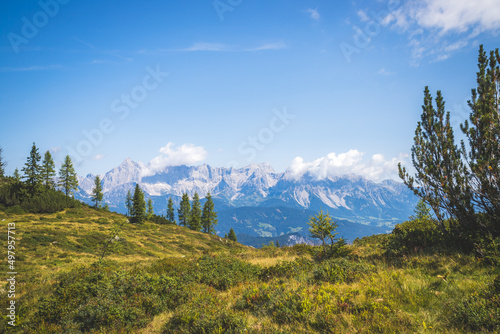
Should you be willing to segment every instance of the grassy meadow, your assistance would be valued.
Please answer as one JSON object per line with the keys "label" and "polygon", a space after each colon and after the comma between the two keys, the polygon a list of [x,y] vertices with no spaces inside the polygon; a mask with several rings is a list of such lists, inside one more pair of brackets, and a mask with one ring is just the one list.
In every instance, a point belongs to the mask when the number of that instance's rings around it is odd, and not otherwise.
{"label": "grassy meadow", "polygon": [[[0,332],[39,333],[458,333],[500,332],[500,277],[498,257],[489,257],[487,261],[474,255],[457,251],[426,251],[419,248],[399,255],[389,251],[392,235],[379,235],[356,240],[353,245],[337,245],[330,257],[323,256],[321,247],[302,245],[278,248],[272,245],[256,249],[215,236],[192,231],[183,227],[150,223],[132,225],[121,215],[84,207],[70,209],[54,214],[13,214],[0,211],[2,245],[7,245],[7,223],[16,223],[16,328],[9,327],[3,311]],[[8,308],[7,285],[5,279],[0,294],[1,310]],[[2,259],[2,271],[8,272],[6,250]]]}

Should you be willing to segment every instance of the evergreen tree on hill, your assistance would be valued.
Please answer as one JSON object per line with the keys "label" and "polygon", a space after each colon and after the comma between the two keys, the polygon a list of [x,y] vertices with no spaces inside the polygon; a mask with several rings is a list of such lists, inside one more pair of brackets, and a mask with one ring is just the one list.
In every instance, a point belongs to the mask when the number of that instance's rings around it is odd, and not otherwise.
{"label": "evergreen tree on hill", "polygon": [[54,188],[54,183],[53,178],[54,178],[56,174],[55,169],[55,164],[52,157],[50,153],[50,151],[46,151],[41,167],[41,177],[42,183],[45,187],[50,188]]}
{"label": "evergreen tree on hill", "polygon": [[130,189],[128,190],[126,198],[126,204],[127,212],[127,216],[130,216],[133,204],[133,200]]}
{"label": "evergreen tree on hill", "polygon": [[33,196],[37,193],[39,185],[41,181],[41,173],[40,175],[41,167],[39,164],[41,157],[34,142],[32,148],[25,164],[25,167],[22,168],[24,175],[25,182],[27,186],[29,194]]}
{"label": "evergreen tree on hill", "polygon": [[102,185],[101,181],[99,176],[96,176],[95,179],[95,184],[94,188],[92,192],[92,199],[95,203],[95,208],[98,208],[100,203],[103,200]]}
{"label": "evergreen tree on hill", "polygon": [[71,159],[68,154],[65,158],[64,162],[61,167],[59,173],[59,185],[64,191],[67,197],[71,195],[73,190],[78,190],[78,181],[77,176],[72,163]]}
{"label": "evergreen tree on hill", "polygon": [[230,230],[227,238],[230,240],[235,241],[233,242],[237,242],[237,237],[232,227]]}
{"label": "evergreen tree on hill", "polygon": [[153,217],[154,213],[153,203],[151,198],[149,198],[147,204],[147,219],[149,220]]}
{"label": "evergreen tree on hill", "polygon": [[203,231],[206,233],[214,233],[214,227],[218,222],[217,216],[217,212],[214,211],[214,204],[210,193],[208,193],[206,197],[206,202],[204,203],[202,215],[201,219],[202,223]]}
{"label": "evergreen tree on hill", "polygon": [[144,198],[144,194],[137,183],[134,192],[132,208],[131,213],[131,217],[130,221],[133,223],[139,224],[143,222],[145,220],[146,216],[146,203]]}
{"label": "evergreen tree on hill", "polygon": [[193,197],[192,207],[189,216],[189,228],[192,230],[197,231],[201,231],[202,227],[201,222],[202,224],[201,218],[202,220],[202,212],[201,208],[200,199],[198,193],[196,192]]}
{"label": "evergreen tree on hill", "polygon": [[179,225],[182,226],[188,226],[189,222],[189,217],[191,209],[190,204],[189,197],[187,193],[183,193],[182,197],[178,211]]}
{"label": "evergreen tree on hill", "polygon": [[169,198],[167,210],[167,215],[166,219],[172,223],[175,224],[175,218],[174,207],[172,198]]}

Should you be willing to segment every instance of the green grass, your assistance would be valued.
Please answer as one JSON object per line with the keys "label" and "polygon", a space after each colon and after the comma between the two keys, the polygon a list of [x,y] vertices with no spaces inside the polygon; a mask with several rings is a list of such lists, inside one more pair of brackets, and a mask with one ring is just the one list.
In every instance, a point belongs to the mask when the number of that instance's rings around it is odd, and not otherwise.
{"label": "green grass", "polygon": [[[0,234],[2,245],[6,245],[6,227],[8,222],[16,222],[17,292],[18,332],[23,333],[343,333],[479,333],[500,331],[500,268],[467,254],[449,252],[445,254],[419,253],[388,257],[385,251],[389,234],[364,238],[343,249],[335,258],[323,259],[318,256],[321,248],[303,245],[281,248],[269,246],[256,250],[218,237],[191,231],[179,226],[150,224],[132,225],[121,215],[80,208],[49,215],[15,215],[0,213],[4,233]],[[0,308],[6,309],[8,301],[5,282],[0,294]],[[0,332],[7,330],[5,317],[0,325]],[[98,262],[108,244],[103,262]],[[7,272],[4,254],[2,270]]]}

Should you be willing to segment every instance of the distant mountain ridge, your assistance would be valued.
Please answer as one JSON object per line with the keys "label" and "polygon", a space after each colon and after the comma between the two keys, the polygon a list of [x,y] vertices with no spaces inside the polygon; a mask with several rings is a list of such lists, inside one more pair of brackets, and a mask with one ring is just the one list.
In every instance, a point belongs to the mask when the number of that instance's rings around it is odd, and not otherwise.
{"label": "distant mountain ridge", "polygon": [[[265,212],[264,208],[283,209],[288,210],[288,216],[260,217],[260,224],[274,225],[284,223],[280,220],[299,218],[306,222],[303,213],[307,211],[308,215],[322,209],[329,212],[334,217],[368,225],[382,227],[386,230],[407,218],[413,211],[417,199],[405,185],[389,180],[377,183],[356,175],[348,175],[319,179],[308,173],[298,177],[288,172],[278,173],[268,164],[254,164],[241,168],[212,167],[206,164],[195,166],[168,166],[161,170],[151,171],[151,166],[144,166],[127,158],[122,164],[101,176],[103,187],[104,199],[114,211],[125,213],[125,198],[128,190],[132,191],[136,183],[145,191],[147,197],[153,200],[156,213],[162,214],[166,212],[167,200],[171,197],[177,206],[183,193],[187,192],[191,196],[196,192],[203,198],[207,192],[211,193],[220,216],[220,224],[216,228],[223,236],[225,227],[238,221],[248,220],[248,215],[254,216],[260,212]],[[90,174],[84,177],[79,176],[79,188],[76,197],[88,202],[93,188],[95,175]],[[274,236],[272,229],[267,230],[253,226],[245,229],[245,234],[266,237]],[[232,209],[233,215],[228,222],[224,211]],[[292,233],[297,231],[291,230],[280,234]],[[256,211],[248,208],[263,208]]]}

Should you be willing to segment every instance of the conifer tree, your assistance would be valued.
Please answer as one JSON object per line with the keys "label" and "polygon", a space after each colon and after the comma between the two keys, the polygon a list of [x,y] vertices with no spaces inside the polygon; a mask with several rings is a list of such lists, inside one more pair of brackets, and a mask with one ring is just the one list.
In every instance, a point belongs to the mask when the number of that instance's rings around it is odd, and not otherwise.
{"label": "conifer tree", "polygon": [[228,236],[226,232],[224,238],[227,239],[228,239]]}
{"label": "conifer tree", "polygon": [[154,213],[153,203],[151,198],[149,198],[147,204],[147,219],[149,220],[153,217]]}
{"label": "conifer tree", "polygon": [[310,217],[308,224],[310,226],[309,230],[311,237],[321,239],[325,256],[327,253],[326,244],[326,240],[330,239],[332,247],[335,236],[339,233],[334,233],[334,232],[338,226],[336,222],[332,220],[332,219],[328,213],[324,214],[322,210],[317,215]]}
{"label": "conifer tree", "polygon": [[131,222],[137,224],[141,223],[145,220],[146,216],[146,203],[144,199],[144,195],[138,184],[136,184],[136,185],[133,198],[133,203],[131,213]]}
{"label": "conifer tree", "polygon": [[6,162],[4,161],[3,154],[3,150],[0,146],[0,178],[3,177],[4,177],[5,171]]}
{"label": "conifer tree", "polygon": [[182,196],[179,209],[178,208],[178,213],[179,225],[182,226],[188,226],[189,222],[189,219],[191,208],[188,194],[184,193]]}
{"label": "conifer tree", "polygon": [[231,228],[228,235],[228,239],[233,241],[236,242],[237,242],[237,237],[233,229],[234,228]]}
{"label": "conifer tree", "polygon": [[54,178],[56,174],[55,169],[55,164],[52,157],[50,153],[50,151],[46,151],[41,167],[41,177],[42,183],[45,187],[50,188],[54,188],[54,183],[53,178]]}
{"label": "conifer tree", "polygon": [[201,223],[202,213],[199,195],[196,191],[193,197],[192,207],[191,210],[189,214],[189,229],[197,231],[201,231],[202,227]]}
{"label": "conifer tree", "polygon": [[95,208],[97,208],[99,207],[99,203],[103,200],[102,185],[101,181],[99,176],[96,176],[95,179],[95,185],[92,192],[92,199],[95,203]]}
{"label": "conifer tree", "polygon": [[133,200],[130,189],[128,190],[126,198],[126,204],[127,212],[127,216],[130,216],[133,204]]}
{"label": "conifer tree", "polygon": [[217,216],[217,212],[214,211],[214,205],[210,192],[206,195],[206,202],[204,203],[202,215],[201,220],[204,233],[214,233],[214,227],[218,222]]}
{"label": "conifer tree", "polygon": [[[500,60],[499,49],[490,52],[489,59],[482,44],[479,49],[477,80],[477,88],[472,90],[472,97],[468,104],[471,109],[470,118],[461,125],[462,132],[467,136],[469,153],[466,157],[471,173],[471,182],[474,194],[473,198],[474,204],[487,214],[496,225],[497,232],[500,233],[500,130]],[[464,143],[462,141],[462,151],[467,151]]]}
{"label": "conifer tree", "polygon": [[25,167],[21,169],[24,173],[24,178],[26,183],[28,187],[29,193],[33,196],[37,191],[41,180],[41,176],[40,171],[41,167],[39,164],[41,157],[34,142],[32,148],[25,164]]}
{"label": "conifer tree", "polygon": [[469,172],[464,163],[460,149],[454,144],[454,135],[450,120],[450,113],[445,111],[445,104],[440,91],[437,92],[436,103],[436,108],[434,108],[429,88],[425,86],[423,111],[420,122],[418,122],[412,149],[412,159],[416,172],[414,177],[409,175],[404,167],[399,164],[399,175],[407,186],[417,195],[430,205],[438,219],[439,225],[445,233],[444,220],[450,217],[456,218],[463,225],[474,225],[475,217],[474,208],[472,204],[472,192],[469,182]]}
{"label": "conifer tree", "polygon": [[21,180],[21,176],[17,167],[14,171],[13,176],[15,180],[15,181],[19,181]]}
{"label": "conifer tree", "polygon": [[71,195],[73,190],[78,190],[78,181],[77,176],[72,163],[71,159],[69,155],[67,155],[59,171],[59,185],[64,191],[67,197]]}
{"label": "conifer tree", "polygon": [[174,207],[172,198],[169,198],[167,209],[167,215],[166,219],[172,223],[175,224],[175,218]]}

